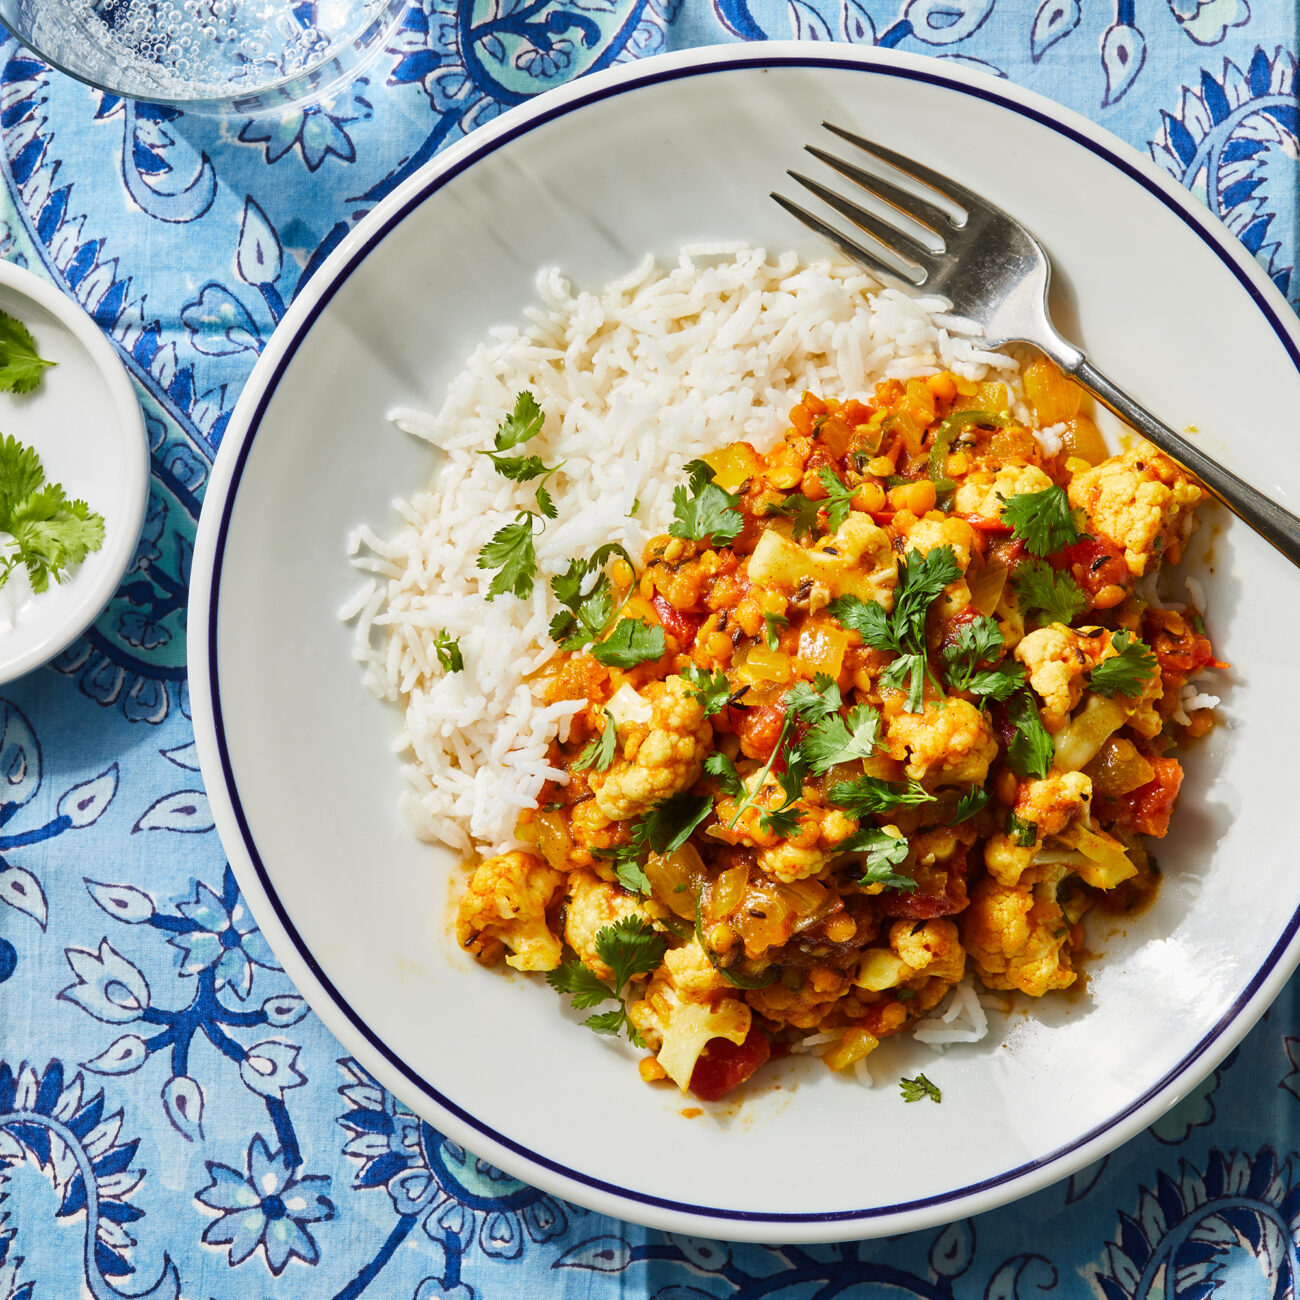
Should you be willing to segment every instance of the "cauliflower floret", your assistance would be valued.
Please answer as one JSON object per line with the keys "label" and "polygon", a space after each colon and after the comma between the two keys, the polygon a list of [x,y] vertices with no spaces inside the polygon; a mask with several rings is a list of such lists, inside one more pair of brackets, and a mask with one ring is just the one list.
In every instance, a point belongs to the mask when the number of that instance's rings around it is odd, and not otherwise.
{"label": "cauliflower floret", "polygon": [[929,978],[938,978],[950,983],[958,983],[965,975],[966,952],[960,942],[957,926],[951,921],[943,918],[927,921],[918,927],[914,920],[897,920],[891,927],[889,937],[890,946],[897,955],[913,971]]}
{"label": "cauliflower floret", "polygon": [[585,869],[579,869],[569,874],[564,939],[589,969],[601,979],[611,979],[613,973],[596,951],[596,937],[600,930],[625,917],[639,916],[648,921],[648,917],[637,899],[615,884],[604,881]]}
{"label": "cauliflower floret", "polygon": [[494,964],[507,949],[506,964],[522,971],[552,970],[560,965],[562,950],[560,940],[548,927],[545,914],[565,877],[531,854],[516,851],[486,860],[476,868],[458,905],[457,942],[484,964]]}
{"label": "cauliflower floret", "polygon": [[746,1000],[760,1014],[777,1021],[784,1021],[798,1028],[811,1029],[820,1024],[830,1005],[850,991],[853,985],[849,974],[825,965],[812,965],[798,988],[792,989],[782,979],[746,994]]}
{"label": "cauliflower floret", "polygon": [[1000,519],[1007,500],[1014,496],[1041,491],[1054,485],[1052,479],[1039,467],[1032,465],[1012,465],[1001,468],[996,473],[980,472],[970,474],[956,488],[953,498],[953,510],[959,514],[976,516],[992,520]]}
{"label": "cauliflower floret", "polygon": [[1087,684],[1088,675],[1108,647],[1108,639],[1084,636],[1058,622],[1028,633],[1015,648],[1014,657],[1027,668],[1030,685],[1043,701],[1042,720],[1047,729],[1053,733],[1059,730],[1079,701]]}
{"label": "cauliflower floret", "polygon": [[683,1001],[707,1001],[714,994],[727,992],[732,987],[711,962],[696,939],[692,938],[680,947],[669,950],[665,955],[664,964],[674,988]]}
{"label": "cauliflower floret", "polygon": [[1061,834],[1082,810],[1086,817],[1092,793],[1092,780],[1080,771],[1066,772],[1051,771],[1045,779],[1024,781],[1019,785],[1014,811],[1017,817],[1036,828],[1036,838],[1031,845],[1022,845],[1006,834],[994,834],[986,843],[984,853],[986,867],[1000,884],[1010,887],[1016,886],[1021,876],[1031,865],[1046,836]]}
{"label": "cauliflower floret", "polygon": [[966,700],[953,698],[941,703],[927,702],[920,713],[901,712],[902,697],[900,693],[887,700],[883,709],[887,719],[886,741],[897,758],[906,757],[906,773],[909,778],[940,783],[983,783],[998,751],[998,743],[987,716]]}
{"label": "cauliflower floret", "polygon": [[932,513],[916,521],[906,532],[907,549],[926,554],[937,546],[947,545],[952,547],[963,573],[968,569],[975,546],[975,532],[972,526],[963,519]]}
{"label": "cauliflower floret", "polygon": [[829,864],[833,854],[820,848],[802,846],[791,841],[783,841],[773,846],[761,850],[758,856],[758,865],[761,870],[783,883],[789,883],[820,874]]}
{"label": "cauliflower floret", "polygon": [[990,989],[1018,990],[1035,997],[1071,985],[1077,977],[1069,963],[1070,928],[1055,895],[1069,869],[1063,865],[1038,866],[1024,873],[1014,888],[985,876],[974,888],[968,908],[962,917],[962,934],[978,975]]}
{"label": "cauliflower floret", "polygon": [[1142,576],[1153,554],[1158,558],[1169,544],[1177,541],[1182,521],[1203,498],[1203,492],[1172,460],[1143,441],[1126,451],[1074,476],[1068,487],[1069,503],[1087,514],[1089,531],[1123,548],[1125,561],[1131,575]]}
{"label": "cauliflower floret", "polygon": [[651,701],[652,715],[649,724],[631,724],[623,730],[621,753],[607,771],[588,775],[601,812],[613,821],[626,820],[640,816],[656,804],[689,788],[701,776],[704,759],[711,745],[712,728],[705,718],[703,704],[691,693],[687,684],[680,676],[670,676],[661,683],[650,684],[642,694]]}

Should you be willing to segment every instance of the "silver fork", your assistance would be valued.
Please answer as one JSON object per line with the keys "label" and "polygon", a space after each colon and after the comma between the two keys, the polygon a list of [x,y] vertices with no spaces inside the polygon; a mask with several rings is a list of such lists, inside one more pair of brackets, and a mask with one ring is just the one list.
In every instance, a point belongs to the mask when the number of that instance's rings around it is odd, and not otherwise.
{"label": "silver fork", "polygon": [[1130,426],[1200,479],[1210,491],[1289,560],[1300,567],[1300,519],[1264,495],[1160,421],[1094,367],[1082,351],[1061,337],[1050,321],[1046,300],[1051,264],[1038,241],[1010,215],[959,184],[916,161],[825,121],[824,128],[902,176],[904,185],[809,144],[806,151],[872,196],[888,215],[878,215],[811,178],[790,170],[787,174],[871,238],[867,248],[806,209],[775,192],[771,195],[787,212],[873,273],[949,299],[953,313],[980,323],[991,348],[1013,341],[1033,344]]}

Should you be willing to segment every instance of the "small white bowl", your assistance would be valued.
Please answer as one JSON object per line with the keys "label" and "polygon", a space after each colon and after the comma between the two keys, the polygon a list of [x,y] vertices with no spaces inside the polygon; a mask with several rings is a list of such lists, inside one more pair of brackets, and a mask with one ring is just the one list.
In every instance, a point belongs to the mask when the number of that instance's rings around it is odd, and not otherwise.
{"label": "small white bowl", "polygon": [[27,395],[0,393],[0,432],[36,449],[48,482],[59,483],[71,499],[81,498],[105,520],[102,547],[11,615],[9,588],[21,582],[23,567],[17,567],[0,596],[0,684],[22,676],[51,659],[83,632],[108,603],[134,553],[144,516],[150,474],[148,445],[140,405],[118,354],[90,316],[73,300],[35,274],[0,259],[0,308],[29,327],[40,356],[57,364],[45,370],[38,389]]}

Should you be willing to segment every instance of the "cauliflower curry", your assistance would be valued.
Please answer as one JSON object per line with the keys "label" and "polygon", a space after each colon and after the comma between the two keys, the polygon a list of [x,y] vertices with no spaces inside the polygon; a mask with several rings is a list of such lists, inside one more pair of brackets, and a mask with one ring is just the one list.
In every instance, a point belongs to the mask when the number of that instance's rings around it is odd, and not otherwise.
{"label": "cauliflower curry", "polygon": [[813,1034],[830,1069],[845,1069],[931,1010],[969,973],[989,988],[1040,996],[1076,981],[1082,915],[1101,898],[1122,909],[1140,905],[1157,881],[1142,838],[1165,836],[1183,772],[1171,750],[1211,726],[1210,710],[1182,711],[1186,681],[1215,660],[1197,615],[1144,602],[1139,580],[1178,559],[1203,491],[1173,462],[1143,442],[1110,457],[1074,386],[1042,359],[1024,372],[1025,394],[1046,440],[1010,416],[1003,384],[973,384],[948,373],[878,384],[871,401],[801,397],[782,442],[765,455],[739,442],[688,466],[669,533],[652,541],[640,563],[611,545],[551,582],[565,610],[551,627],[564,652],[544,671],[546,699],[585,702],[550,760],[568,779],[549,784],[516,833],[528,847],[479,864],[459,904],[458,942],[481,961],[545,973],[601,1033],[625,1033],[647,1052],[640,1073],[714,1100]]}

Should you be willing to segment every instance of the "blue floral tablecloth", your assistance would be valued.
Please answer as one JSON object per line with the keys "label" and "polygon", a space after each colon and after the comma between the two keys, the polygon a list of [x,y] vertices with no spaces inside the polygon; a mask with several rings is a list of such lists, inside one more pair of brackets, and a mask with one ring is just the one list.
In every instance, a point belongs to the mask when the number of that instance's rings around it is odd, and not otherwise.
{"label": "blue floral tablecloth", "polygon": [[789,36],[895,47],[1003,75],[1068,105],[1127,139],[1211,207],[1291,298],[1300,213],[1300,118],[1295,84],[1300,15],[1288,0],[465,0],[425,0],[411,9],[381,59],[333,101],[273,120],[203,119],[94,92],[53,72],[8,38],[0,43],[0,253],[44,275],[84,304],[117,346],[141,396],[152,448],[153,487],[140,547],[115,599],[91,631],[48,667],[0,690],[0,1300],[138,1295],[191,1300],[549,1296],[817,1300],[838,1296],[982,1297],[1292,1296],[1300,1229],[1300,1001],[1294,981],[1240,1048],[1175,1110],[1106,1160],[1016,1205],[944,1228],[881,1241],[820,1247],[736,1246],[651,1232],[564,1204],[481,1163],[400,1107],[324,1029],[290,985],[240,900],[215,831],[195,759],[185,678],[185,598],[195,526],[211,464],[242,383],[290,299],[355,220],[445,145],[535,93],[585,72],[671,48]]}

